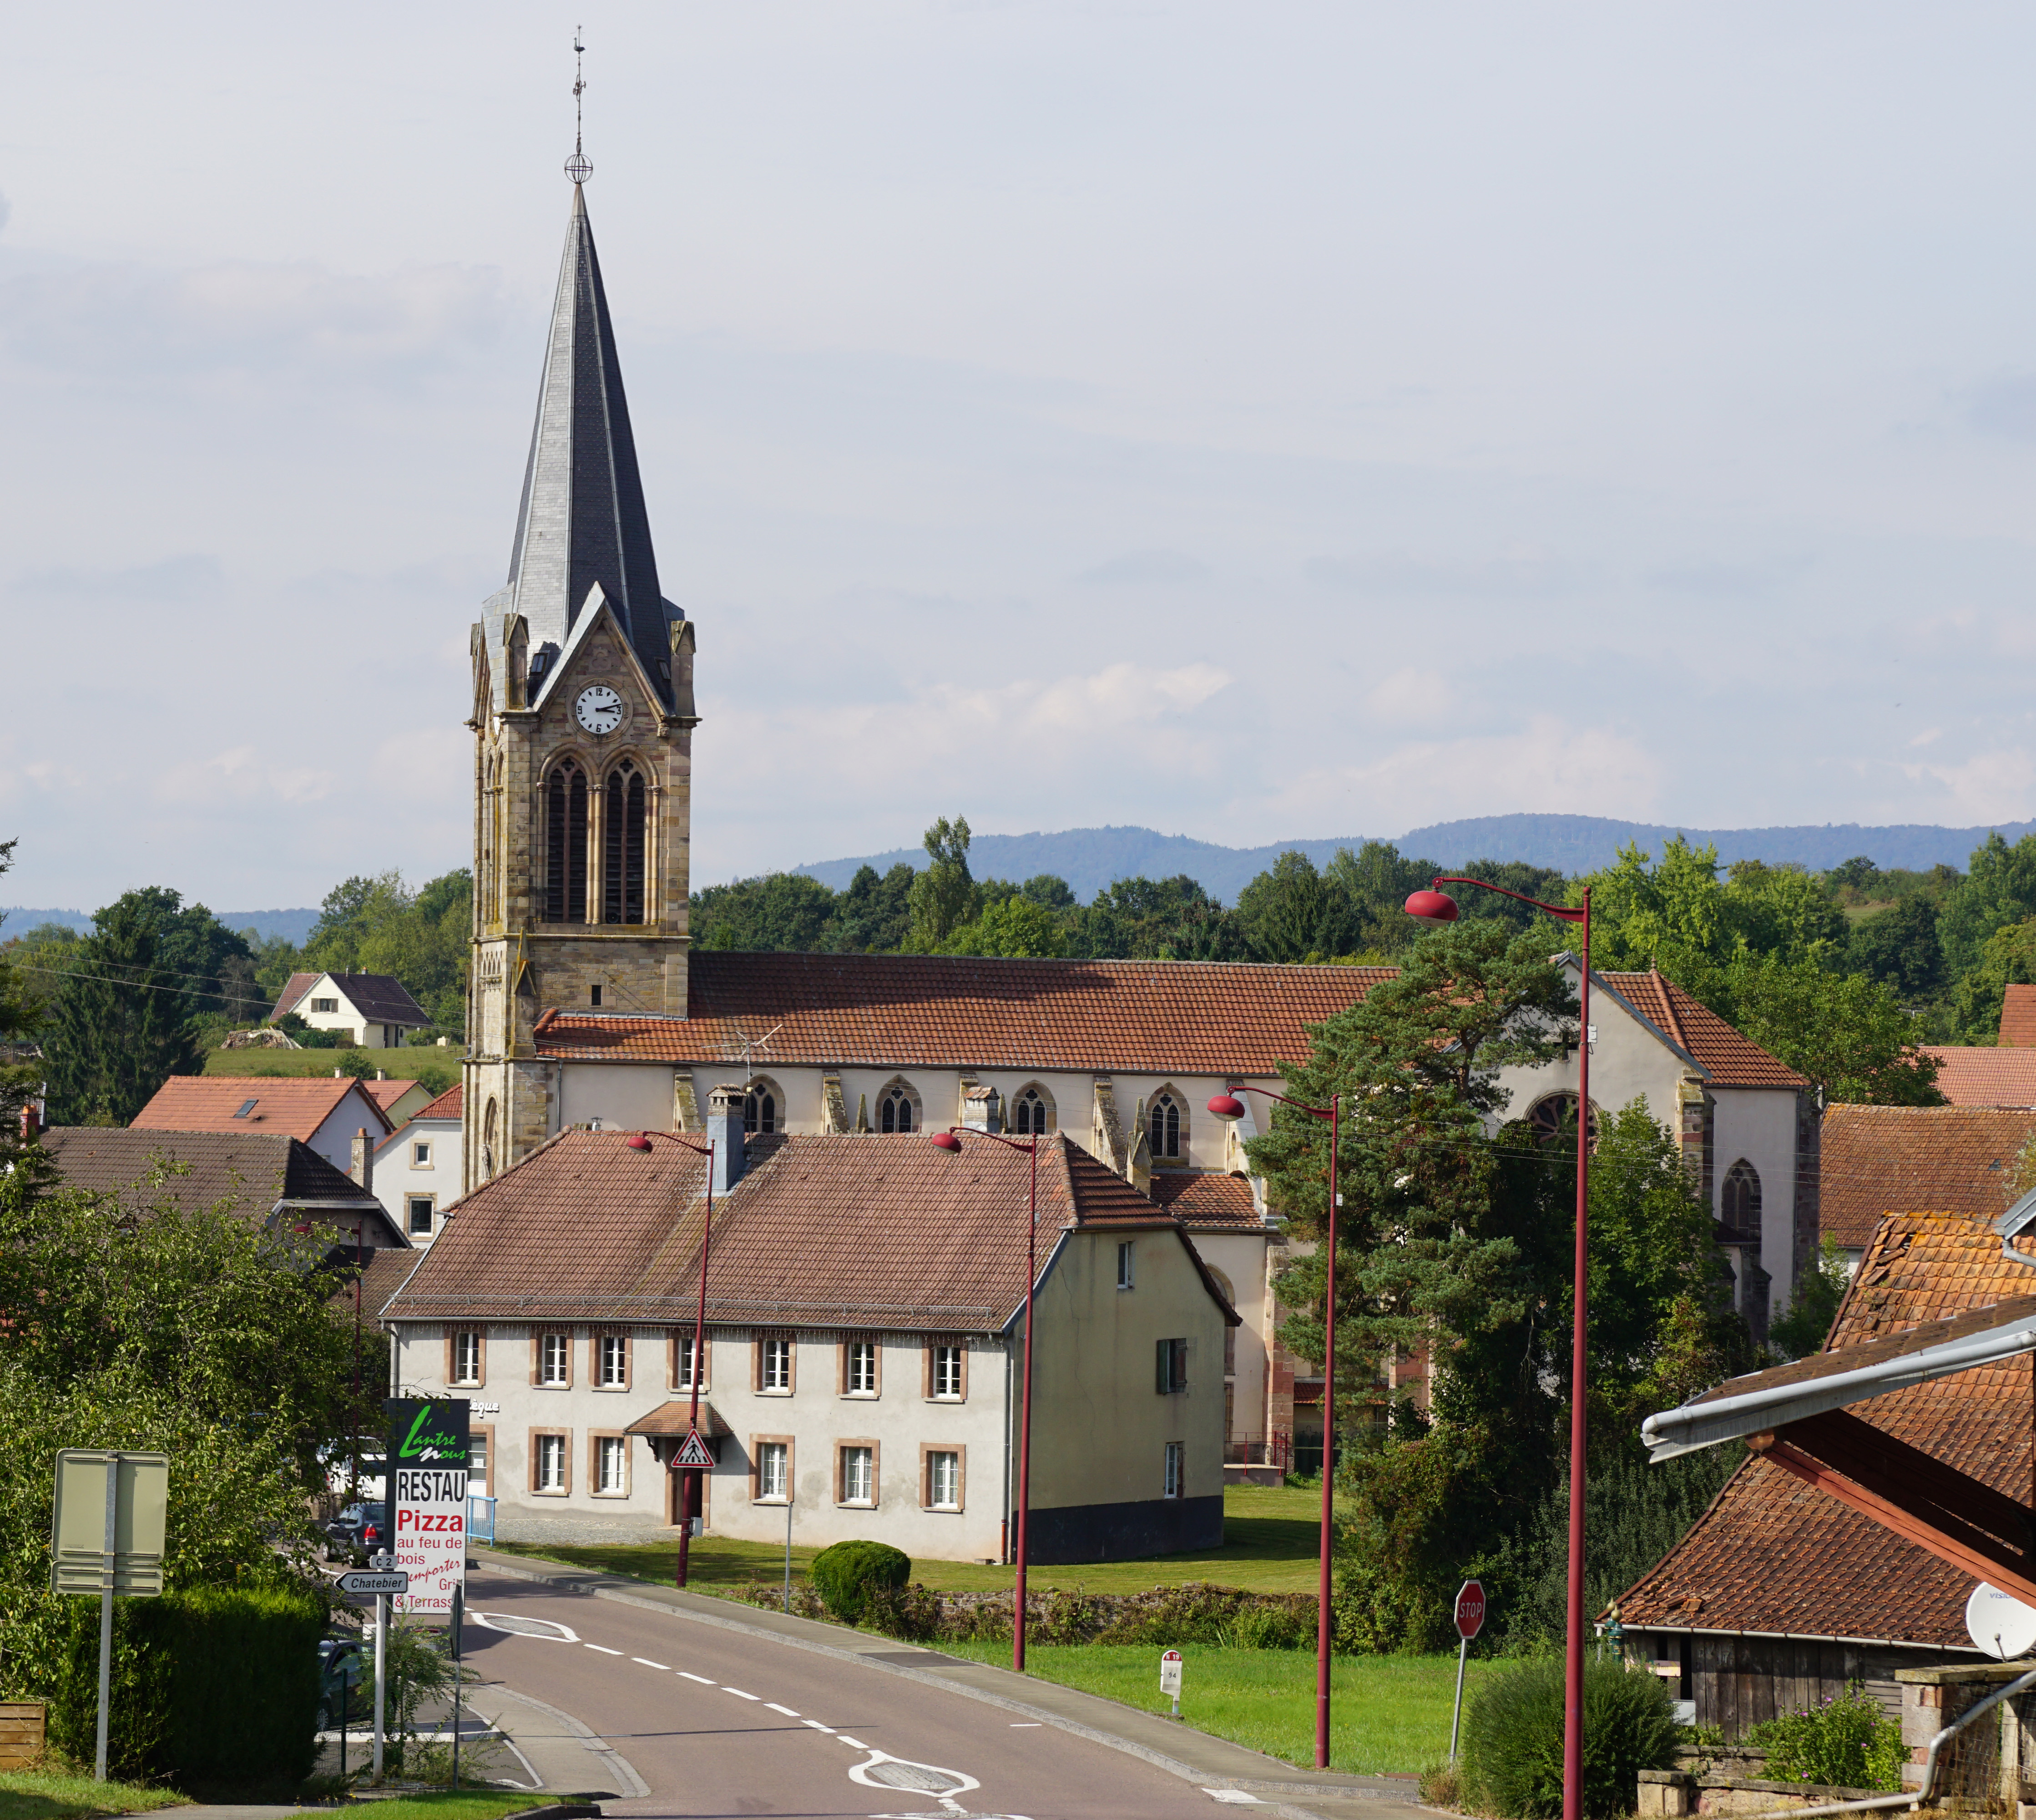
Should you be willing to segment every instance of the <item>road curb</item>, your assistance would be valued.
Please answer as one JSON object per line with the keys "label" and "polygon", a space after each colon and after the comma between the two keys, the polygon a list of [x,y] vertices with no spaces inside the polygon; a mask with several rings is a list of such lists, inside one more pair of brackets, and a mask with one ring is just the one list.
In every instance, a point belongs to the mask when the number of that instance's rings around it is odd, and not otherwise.
{"label": "road curb", "polygon": [[558,1803],[533,1807],[503,1817],[503,1820],[599,1820],[603,1810],[598,1804],[591,1803]]}
{"label": "road curb", "polygon": [[[1136,1757],[1205,1790],[1220,1788],[1288,1798],[1333,1798],[1414,1807],[1419,1800],[1355,1778],[1339,1781],[1319,1781],[1296,1777],[1288,1765],[1208,1733],[1212,1743],[1264,1762],[1267,1774],[1231,1775],[1197,1768],[1143,1742],[1006,1694],[875,1654],[786,1633],[776,1628],[635,1593],[627,1585],[560,1565],[547,1572],[526,1558],[503,1557],[476,1550],[479,1566],[505,1576],[546,1584],[561,1592],[605,1600],[784,1645],[808,1652],[865,1665],[1012,1713]],[[1062,1690],[1105,1707],[1122,1704],[1076,1689]],[[1133,1707],[1122,1708],[1144,1720],[1152,1717]],[[970,1662],[969,1667],[991,1667]]]}

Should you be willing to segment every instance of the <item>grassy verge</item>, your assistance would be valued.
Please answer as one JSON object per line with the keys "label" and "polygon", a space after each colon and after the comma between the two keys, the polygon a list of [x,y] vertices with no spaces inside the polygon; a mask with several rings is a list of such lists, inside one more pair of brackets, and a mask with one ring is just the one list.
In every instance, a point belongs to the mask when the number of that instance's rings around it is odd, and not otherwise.
{"label": "grassy verge", "polygon": [[205,1072],[210,1076],[330,1078],[342,1057],[367,1056],[391,1079],[445,1079],[448,1083],[458,1078],[458,1050],[425,1046],[374,1050],[326,1049],[213,1049],[207,1054]]}
{"label": "grassy verge", "polygon": [[[1456,1665],[1454,1656],[1338,1657],[1333,1662],[1331,1768],[1346,1773],[1416,1775],[1447,1754]],[[1312,1652],[1235,1649],[1187,1644],[1183,1645],[1183,1723],[1305,1768],[1314,1765],[1316,1664]],[[1159,1650],[1152,1647],[1092,1645],[1027,1647],[1027,1670],[1041,1678],[1156,1713],[1167,1713],[1171,1703],[1158,1692]],[[943,1643],[936,1646],[945,1653],[1009,1667],[1009,1644]],[[1490,1666],[1474,1660],[1469,1665],[1465,1696]]]}
{"label": "grassy verge", "polygon": [[145,1811],[183,1803],[189,1798],[174,1791],[111,1782],[98,1783],[88,1776],[76,1776],[51,1770],[0,1771],[0,1820],[67,1820],[70,1818]]}
{"label": "grassy verge", "polygon": [[495,1820],[546,1803],[555,1797],[526,1792],[507,1793],[444,1791],[404,1796],[359,1805],[363,1820]]}
{"label": "grassy verge", "polygon": [[[1030,1589],[1126,1594],[1201,1581],[1268,1594],[1315,1591],[1319,1493],[1283,1487],[1238,1487],[1225,1491],[1225,1541],[1219,1549],[1119,1562],[1089,1563],[1073,1567],[1032,1567],[1027,1577]],[[539,1557],[606,1573],[669,1584],[676,1571],[676,1540],[648,1543],[498,1543],[501,1551]],[[709,1593],[755,1578],[775,1583],[783,1571],[784,1549],[780,1546],[710,1536],[693,1542],[689,1555],[689,1583]],[[1014,1576],[1009,1566],[915,1559],[912,1578],[935,1591],[1010,1590]],[[804,1581],[815,1550],[795,1547],[792,1551],[793,1577]]]}

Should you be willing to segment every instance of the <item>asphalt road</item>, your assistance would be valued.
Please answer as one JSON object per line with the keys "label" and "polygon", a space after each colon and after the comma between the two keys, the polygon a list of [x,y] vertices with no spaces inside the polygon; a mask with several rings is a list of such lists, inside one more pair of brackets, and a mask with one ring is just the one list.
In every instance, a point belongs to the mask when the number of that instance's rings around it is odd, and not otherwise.
{"label": "asphalt road", "polygon": [[467,1577],[467,1661],[476,1671],[571,1713],[621,1753],[653,1791],[649,1799],[603,1802],[605,1814],[650,1816],[1012,1817],[1012,1820],[1153,1820],[1223,1811],[1207,1793],[1141,1760],[1049,1726],[1013,1724],[1004,1710],[871,1667],[625,1604],[557,1593],[543,1586],[477,1569]]}

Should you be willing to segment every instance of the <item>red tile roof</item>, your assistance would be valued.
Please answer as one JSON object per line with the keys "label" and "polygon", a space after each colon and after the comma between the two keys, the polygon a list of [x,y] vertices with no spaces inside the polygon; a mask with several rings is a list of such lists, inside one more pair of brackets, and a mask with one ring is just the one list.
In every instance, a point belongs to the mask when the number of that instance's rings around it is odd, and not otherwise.
{"label": "red tile roof", "polygon": [[277,1019],[294,1008],[316,982],[323,976],[321,973],[298,971],[290,975],[270,1016],[271,1020]]}
{"label": "red tile roof", "polygon": [[366,1269],[357,1272],[351,1262],[343,1258],[332,1272],[336,1287],[329,1300],[330,1306],[349,1319],[356,1312],[355,1276],[360,1276],[359,1312],[364,1322],[372,1324],[379,1321],[382,1309],[412,1273],[424,1253],[408,1248],[371,1250],[366,1255]]}
{"label": "red tile roof", "polygon": [[[370,1084],[347,1078],[206,1076],[171,1076],[132,1123],[130,1129],[190,1132],[280,1133],[308,1141],[355,1087]],[[390,1129],[390,1121],[371,1096],[364,1094],[364,1125],[377,1140]],[[252,1101],[246,1117],[236,1115]]]}
{"label": "red tile roof", "polygon": [[[1755,1456],[1748,1459],[1683,1539],[1619,1602],[1629,1628],[1748,1631],[1908,1642],[1970,1652],[1962,1614],[1972,1584],[1970,1577]],[[1989,1223],[1939,1212],[1891,1215],[1879,1229],[1834,1324],[1834,1349],[2030,1294],[2031,1272],[2004,1260]],[[2031,1362],[2027,1356],[1855,1404],[1851,1413],[2026,1503],[2030,1485]]]}
{"label": "red tile roof", "polygon": [[1715,1083],[1725,1087],[1799,1088],[1808,1086],[1807,1079],[1744,1036],[1683,989],[1655,971],[1643,973],[1609,973],[1596,976],[1628,1001],[1645,1019],[1702,1065]]}
{"label": "red tile roof", "polygon": [[1276,1062],[1307,1053],[1306,1028],[1348,1008],[1393,970],[1374,967],[720,952],[694,954],[689,967],[689,1016],[683,1019],[549,1012],[538,1021],[538,1053],[567,1059],[703,1062],[741,1058],[748,1042],[775,1030],[762,1060],[839,1065],[1054,1068],[1272,1074]]}
{"label": "red tile roof", "polygon": [[463,1085],[455,1084],[430,1102],[413,1115],[413,1121],[424,1119],[461,1119],[463,1111]]}
{"label": "red tile roof", "polygon": [[1198,1171],[1155,1170],[1151,1181],[1152,1197],[1157,1205],[1193,1230],[1217,1229],[1263,1230],[1265,1226],[1257,1209],[1247,1178],[1244,1174]]}
{"label": "red tile roof", "polygon": [[2001,1047],[2036,1047],[2036,984],[2008,984],[2006,987],[1998,1033],[1998,1042]]}
{"label": "red tile roof", "polygon": [[1952,1106],[2036,1106],[2036,1050],[2015,1048],[1924,1046],[1921,1052],[1939,1063],[1936,1087]]}
{"label": "red tile roof", "polygon": [[[748,1173],[714,1208],[709,1280],[709,1319],[718,1321],[982,1332],[998,1330],[1024,1298],[1029,1158],[1007,1146],[966,1139],[958,1155],[914,1138],[829,1135],[751,1138]],[[703,1215],[703,1159],[655,1134],[649,1153],[632,1150],[624,1132],[567,1130],[462,1200],[390,1313],[395,1318],[689,1321],[692,1317]],[[1039,1262],[1046,1264],[1057,1230],[1074,1226],[1174,1233],[1201,1265],[1182,1227],[1065,1136],[1042,1147],[1039,1169]]]}
{"label": "red tile roof", "polygon": [[414,1079],[397,1080],[362,1080],[359,1083],[386,1116],[397,1101],[418,1084]]}
{"label": "red tile roof", "polygon": [[2036,1129],[2036,1112],[1985,1107],[1895,1107],[1832,1104],[1823,1119],[1819,1170],[1820,1234],[1852,1249],[1864,1248],[1885,1214],[1929,1210],[1989,1219],[2008,1206],[2016,1158]]}
{"label": "red tile roof", "polygon": [[[739,1060],[767,1031],[764,1059],[805,1064],[1006,1067],[1265,1075],[1308,1053],[1307,1029],[1359,1001],[1371,986],[1393,976],[1393,968],[1190,963],[986,959],[961,957],[700,952],[690,962],[688,1016],[683,1019],[547,1011],[537,1023],[538,1053],[560,1059],[685,1063]],[[1801,1087],[1807,1081],[1657,973],[1601,975],[1670,1039],[1691,1053],[1721,1086]]]}

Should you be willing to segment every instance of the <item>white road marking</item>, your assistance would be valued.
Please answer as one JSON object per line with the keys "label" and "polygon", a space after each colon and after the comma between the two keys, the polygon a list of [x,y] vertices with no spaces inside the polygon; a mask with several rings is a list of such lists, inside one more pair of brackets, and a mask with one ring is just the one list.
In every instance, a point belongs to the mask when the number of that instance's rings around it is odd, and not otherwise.
{"label": "white road marking", "polygon": [[808,1726],[825,1734],[834,1735],[834,1728],[817,1721],[806,1720],[802,1722]]}
{"label": "white road marking", "polygon": [[679,1672],[682,1677],[705,1686],[712,1686],[718,1685],[709,1679],[688,1671],[681,1671]]}
{"label": "white road marking", "polygon": [[597,1652],[619,1657],[625,1652],[620,1650],[609,1648],[587,1641],[583,1646]]}
{"label": "white road marking", "polygon": [[800,1714],[794,1710],[774,1701],[766,1703],[770,1709],[777,1711],[787,1716],[799,1717]]}
{"label": "white road marking", "polygon": [[635,1657],[631,1659],[641,1665],[647,1666],[661,1671],[670,1671],[666,1665],[655,1662],[646,1658]]}
{"label": "white road marking", "polygon": [[730,1686],[724,1685],[722,1690],[729,1692],[736,1697],[753,1701],[759,1701],[761,1698]]}
{"label": "white road marking", "polygon": [[837,1734],[840,1741],[850,1747],[860,1750],[866,1750],[872,1748],[862,1741],[844,1734]]}
{"label": "white road marking", "polygon": [[1220,1803],[1236,1805],[1251,1804],[1264,1804],[1258,1797],[1246,1791],[1227,1788],[1222,1789],[1205,1788],[1203,1792]]}
{"label": "white road marking", "polygon": [[1011,1722],[1012,1728],[1040,1728],[1044,1722]]}
{"label": "white road marking", "polygon": [[534,1637],[540,1640],[575,1642],[582,1641],[569,1626],[549,1620],[503,1614],[492,1614],[469,1608],[466,1616],[484,1628],[508,1634]]}

